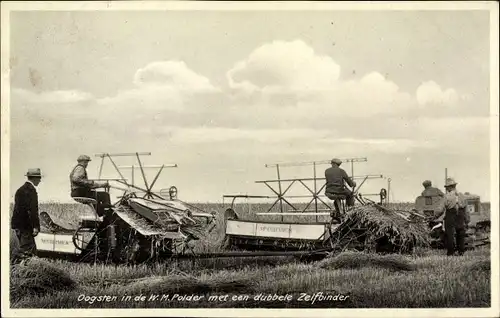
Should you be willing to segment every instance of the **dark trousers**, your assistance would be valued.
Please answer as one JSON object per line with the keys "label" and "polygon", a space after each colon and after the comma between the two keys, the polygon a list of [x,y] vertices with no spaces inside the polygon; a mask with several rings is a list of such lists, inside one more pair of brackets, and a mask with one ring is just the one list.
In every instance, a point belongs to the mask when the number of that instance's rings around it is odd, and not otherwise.
{"label": "dark trousers", "polygon": [[334,201],[335,211],[332,211],[331,216],[334,219],[341,220],[343,211],[342,210],[340,205],[340,201],[336,200],[335,195],[340,195],[345,196],[346,204],[348,207],[354,205],[354,197],[352,191],[346,188],[342,189],[334,190],[335,192],[328,191],[325,194],[329,199]]}
{"label": "dark trousers", "polygon": [[333,195],[344,195],[346,198],[346,205],[349,206],[354,206],[354,199],[353,192],[350,190],[346,188],[342,188],[344,189],[337,189],[326,192],[325,194],[329,199],[333,200]]}
{"label": "dark trousers", "polygon": [[97,201],[97,204],[93,204],[94,209],[99,216],[104,216],[104,208],[111,206],[111,202],[110,198],[109,193],[102,191],[98,191],[87,189],[79,188],[81,189],[76,189],[71,191],[71,197],[84,197],[91,198]]}
{"label": "dark trousers", "polygon": [[34,256],[36,253],[36,245],[35,240],[33,234],[33,230],[27,229],[15,229],[16,236],[19,242],[19,253],[17,256],[18,259],[23,259]]}
{"label": "dark trousers", "polygon": [[445,218],[445,242],[447,251],[447,255],[453,255],[455,251],[455,240],[456,242],[456,246],[460,255],[462,255],[465,251],[465,235],[466,233],[464,221],[462,215],[455,209],[450,209],[446,211]]}

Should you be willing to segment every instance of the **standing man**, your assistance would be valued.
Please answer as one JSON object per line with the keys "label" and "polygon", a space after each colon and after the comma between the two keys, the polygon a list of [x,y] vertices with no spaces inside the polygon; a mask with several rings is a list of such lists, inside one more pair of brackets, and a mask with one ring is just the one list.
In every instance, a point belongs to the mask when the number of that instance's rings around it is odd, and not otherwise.
{"label": "standing man", "polygon": [[466,203],[465,199],[461,193],[457,192],[456,187],[457,183],[451,178],[447,178],[445,185],[446,193],[444,197],[444,208],[442,214],[444,211],[445,241],[447,251],[447,255],[450,256],[454,255],[455,249],[455,238],[459,255],[463,255],[465,251],[465,238],[466,226],[470,220],[466,207]]}
{"label": "standing man", "polygon": [[29,169],[26,175],[27,181],[15,192],[15,200],[11,223],[11,227],[15,232],[19,242],[20,248],[19,259],[27,258],[35,255],[36,251],[36,245],[34,237],[36,237],[40,230],[40,224],[38,210],[38,197],[36,188],[41,181],[41,171],[38,167],[34,169]]}
{"label": "standing man", "polygon": [[71,197],[84,197],[91,198],[97,201],[97,205],[93,206],[99,216],[104,216],[104,209],[111,207],[111,203],[109,193],[100,191],[94,191],[98,188],[105,188],[109,186],[108,182],[98,182],[88,179],[86,168],[91,160],[89,156],[85,155],[80,155],[77,159],[77,164],[70,173],[71,191]]}
{"label": "standing man", "polygon": [[432,187],[432,182],[429,180],[425,180],[423,183],[424,189],[421,195],[425,197],[432,197],[437,196],[444,197],[444,193],[438,188],[434,187]]}
{"label": "standing man", "polygon": [[332,167],[325,170],[326,186],[325,190],[325,194],[328,198],[332,199],[332,195],[338,194],[346,196],[346,202],[347,206],[353,206],[354,202],[353,191],[348,189],[345,185],[346,182],[353,190],[357,184],[347,176],[347,174],[340,166],[343,162],[339,159],[336,158],[331,160]]}

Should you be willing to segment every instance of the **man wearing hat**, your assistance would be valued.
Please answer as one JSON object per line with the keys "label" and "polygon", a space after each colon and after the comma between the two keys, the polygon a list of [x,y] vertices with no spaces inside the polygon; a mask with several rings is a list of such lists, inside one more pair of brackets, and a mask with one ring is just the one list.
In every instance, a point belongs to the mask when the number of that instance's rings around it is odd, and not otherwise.
{"label": "man wearing hat", "polygon": [[36,237],[40,230],[40,224],[38,210],[38,197],[36,188],[41,181],[42,174],[39,168],[29,169],[26,174],[27,180],[15,193],[15,200],[13,212],[11,220],[11,227],[15,232],[19,242],[20,253],[19,258],[24,258],[32,256],[36,253],[36,245],[34,237]]}
{"label": "man wearing hat", "polygon": [[104,208],[110,207],[111,205],[109,193],[100,191],[94,191],[98,188],[105,188],[109,186],[108,182],[98,182],[88,179],[86,168],[91,160],[89,156],[85,155],[80,155],[77,159],[77,164],[70,173],[71,191],[71,197],[85,197],[95,199],[98,204],[93,206],[99,216],[104,216]]}
{"label": "man wearing hat", "polygon": [[447,178],[445,184],[446,193],[444,197],[444,219],[445,233],[446,237],[445,242],[448,256],[454,255],[455,249],[455,238],[459,255],[463,255],[465,251],[465,238],[466,226],[469,222],[470,219],[466,207],[466,201],[462,194],[457,191],[456,188],[457,182],[452,178]]}
{"label": "man wearing hat", "polygon": [[425,197],[432,197],[437,196],[444,197],[444,193],[439,189],[435,187],[432,186],[432,182],[429,180],[425,180],[422,184],[424,187],[424,189],[421,195]]}
{"label": "man wearing hat", "polygon": [[347,176],[347,174],[340,166],[343,162],[339,159],[335,158],[330,161],[332,166],[325,170],[326,186],[325,190],[325,194],[328,198],[332,199],[332,195],[339,194],[346,196],[346,202],[347,206],[353,206],[354,202],[353,191],[349,190],[345,185],[346,182],[353,190],[357,184]]}

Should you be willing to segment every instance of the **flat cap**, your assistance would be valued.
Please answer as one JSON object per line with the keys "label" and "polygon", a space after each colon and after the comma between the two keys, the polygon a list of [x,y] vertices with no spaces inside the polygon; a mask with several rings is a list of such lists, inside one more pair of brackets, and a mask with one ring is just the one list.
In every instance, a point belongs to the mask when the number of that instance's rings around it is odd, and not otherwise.
{"label": "flat cap", "polygon": [[87,155],[80,155],[77,159],[77,161],[91,161],[91,158]]}
{"label": "flat cap", "polygon": [[30,177],[42,177],[41,170],[40,168],[30,168],[32,169],[28,169],[28,171],[25,176]]}
{"label": "flat cap", "polygon": [[338,165],[342,164],[342,160],[338,159],[339,158],[335,158],[331,160],[331,163],[337,164]]}
{"label": "flat cap", "polygon": [[452,178],[447,178],[445,183],[445,187],[447,187],[457,185],[457,182]]}

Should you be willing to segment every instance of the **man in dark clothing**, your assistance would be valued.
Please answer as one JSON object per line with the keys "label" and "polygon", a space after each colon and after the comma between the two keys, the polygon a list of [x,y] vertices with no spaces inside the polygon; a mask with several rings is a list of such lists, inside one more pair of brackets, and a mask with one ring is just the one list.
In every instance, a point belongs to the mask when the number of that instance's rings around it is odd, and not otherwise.
{"label": "man in dark clothing", "polygon": [[70,174],[71,190],[71,197],[82,197],[91,198],[97,201],[97,204],[94,204],[94,208],[99,216],[104,216],[104,208],[109,208],[111,204],[109,193],[100,191],[96,191],[93,189],[101,188],[105,188],[110,185],[106,182],[98,182],[88,179],[86,170],[89,161],[91,161],[90,157],[86,155],[80,155],[77,160],[78,164],[75,166]]}
{"label": "man in dark clothing", "polygon": [[423,183],[424,189],[421,195],[425,197],[432,197],[437,196],[444,197],[444,193],[439,189],[434,187],[432,187],[432,182],[429,180],[425,180]]}
{"label": "man in dark clothing", "polygon": [[347,173],[343,169],[339,168],[342,163],[341,159],[332,159],[331,164],[333,166],[325,170],[326,186],[325,191],[325,195],[329,198],[333,200],[333,195],[337,194],[346,195],[346,202],[347,206],[353,206],[354,202],[353,191],[346,188],[345,183],[347,183],[354,190],[356,183],[348,177]]}
{"label": "man in dark clothing", "polygon": [[19,242],[20,247],[19,259],[21,259],[33,256],[36,252],[36,245],[34,237],[36,237],[40,230],[40,224],[38,210],[38,197],[36,188],[41,181],[41,177],[42,177],[40,169],[36,168],[37,169],[29,169],[26,175],[28,179],[15,193],[15,200],[11,223],[11,227],[15,232]]}
{"label": "man in dark clothing", "polygon": [[465,251],[465,241],[466,225],[470,222],[470,217],[467,211],[465,199],[461,193],[457,192],[456,187],[457,183],[451,178],[447,178],[445,185],[446,193],[444,199],[444,207],[439,217],[444,213],[445,238],[445,242],[447,250],[447,255],[450,256],[454,255],[455,249],[455,238],[459,255],[463,255]]}

